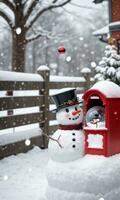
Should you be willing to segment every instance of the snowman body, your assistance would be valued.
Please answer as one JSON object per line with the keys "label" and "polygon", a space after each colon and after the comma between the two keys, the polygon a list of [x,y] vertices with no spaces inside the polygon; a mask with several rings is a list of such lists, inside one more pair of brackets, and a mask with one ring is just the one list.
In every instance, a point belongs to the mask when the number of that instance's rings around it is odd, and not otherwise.
{"label": "snowman body", "polygon": [[50,141],[49,146],[49,150],[51,159],[58,162],[63,162],[72,161],[81,157],[84,155],[84,138],[83,131],[81,130],[62,130],[58,129],[53,135],[53,138],[58,139],[59,135],[60,137],[59,141],[62,147],[62,148],[56,143],[54,141]]}
{"label": "snowman body", "polygon": [[83,118],[83,111],[80,107],[78,103],[77,105],[68,106],[68,107],[60,109],[57,113],[56,116],[58,122],[60,126],[60,127],[52,136],[52,138],[56,140],[59,138],[59,142],[61,146],[61,148],[58,144],[58,143],[52,140],[49,141],[49,151],[51,159],[58,162],[66,162],[75,160],[83,156],[84,154],[84,134],[81,128],[81,126]]}

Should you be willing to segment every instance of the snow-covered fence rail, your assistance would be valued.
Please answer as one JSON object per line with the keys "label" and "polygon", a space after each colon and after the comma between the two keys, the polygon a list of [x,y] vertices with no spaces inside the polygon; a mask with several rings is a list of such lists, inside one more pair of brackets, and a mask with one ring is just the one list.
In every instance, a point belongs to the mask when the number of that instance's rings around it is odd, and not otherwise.
{"label": "snow-covered fence rail", "polygon": [[[42,91],[45,90],[45,82],[41,75],[39,74],[18,73],[14,72],[9,72],[1,71],[0,74],[0,91],[10,91],[7,93],[11,93],[12,90],[13,96],[1,96],[0,99],[0,111],[4,112],[4,111],[8,110],[17,109],[24,110],[25,108],[38,106],[39,110],[32,112],[31,108],[31,112],[22,114],[22,113],[18,114],[14,114],[14,110],[11,115],[0,116],[0,130],[12,128],[30,124],[39,123],[39,127],[43,127],[44,121],[44,110],[46,109],[40,109],[44,103],[45,97],[44,99],[44,95]],[[22,141],[17,142],[17,141],[13,144],[11,143],[2,145],[1,143],[0,150],[0,158],[1,158],[7,155],[19,153],[17,152],[24,152],[33,147],[33,145],[37,145],[42,146],[44,145],[44,139],[42,135],[40,133],[40,128],[39,130],[39,134],[37,131],[37,135],[34,136],[34,129],[32,130],[33,132],[32,137],[30,140],[30,145],[25,146],[25,139]],[[31,94],[31,90],[34,91],[32,90],[38,91],[38,94],[34,96],[32,95],[26,96],[26,91],[30,91]],[[15,91],[19,91],[23,92],[22,96],[14,96]],[[29,138],[29,136],[25,137]]]}
{"label": "snow-covered fence rail", "polygon": [[[67,87],[77,87],[79,92],[82,93],[86,88],[86,87],[91,84],[88,75],[83,76],[85,77],[70,77],[50,76],[49,68],[45,66],[41,66],[38,70],[38,74],[19,73],[15,72],[10,72],[0,71],[0,92],[6,91],[12,96],[7,96],[5,95],[0,97],[0,113],[7,111],[12,110],[13,112],[4,116],[0,114],[0,130],[18,127],[31,124],[39,123],[39,130],[35,135],[35,128],[29,131],[34,133],[29,135],[29,134],[21,140],[11,140],[7,143],[1,141],[0,143],[0,158],[13,154],[16,154],[20,152],[25,152],[30,149],[35,145],[42,147],[47,147],[48,142],[46,137],[44,137],[44,134],[41,135],[41,128],[45,134],[49,134],[56,130],[57,126],[54,122],[51,126],[49,123],[51,120],[55,120],[55,115],[49,109],[51,103],[50,92],[56,89]],[[21,113],[17,114],[14,112],[17,108],[24,111],[24,109],[29,108],[30,112],[28,113]],[[17,90],[22,92],[22,96],[15,96]],[[30,144],[26,146],[25,141],[28,137],[30,140]],[[36,107],[39,109],[33,112],[32,107]],[[32,95],[32,91],[37,91],[37,95]],[[17,137],[13,133],[9,138]],[[26,95],[26,91],[30,91],[30,95]],[[1,133],[0,135],[0,140],[1,140]],[[86,80],[88,81],[86,85]],[[88,83],[89,79],[89,84]]]}

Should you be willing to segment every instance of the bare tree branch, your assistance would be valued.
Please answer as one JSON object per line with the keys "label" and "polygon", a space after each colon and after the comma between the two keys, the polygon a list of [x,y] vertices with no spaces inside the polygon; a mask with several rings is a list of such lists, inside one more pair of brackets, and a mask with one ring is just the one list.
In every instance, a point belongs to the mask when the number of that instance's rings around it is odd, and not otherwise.
{"label": "bare tree branch", "polygon": [[41,37],[46,37],[48,39],[53,39],[54,37],[50,34],[52,33],[41,29],[41,31],[37,33],[36,32],[34,29],[32,29],[34,33],[34,35],[27,38],[26,39],[26,43],[32,42],[33,41]]}
{"label": "bare tree branch", "polygon": [[[42,9],[43,10],[38,11],[37,13],[28,26],[27,29],[30,29],[32,26],[41,15],[47,11],[55,8],[63,7],[64,6],[72,0],[67,0],[62,3],[58,4],[53,4],[47,7]],[[55,2],[56,2],[56,1],[55,0]]]}
{"label": "bare tree branch", "polygon": [[26,1],[22,2],[23,8],[27,2],[27,0],[24,0]]}
{"label": "bare tree branch", "polygon": [[73,6],[80,7],[78,8],[90,9],[91,10],[92,9],[97,10],[101,10],[93,7],[87,6],[86,6],[78,4],[71,2],[69,3]]}
{"label": "bare tree branch", "polygon": [[59,0],[53,0],[53,3],[55,3]]}
{"label": "bare tree branch", "polygon": [[[63,11],[70,15],[74,17],[77,22],[81,24],[80,19],[80,15],[79,15],[72,11],[67,10],[66,8],[62,7]],[[89,21],[90,21],[90,17],[88,16],[89,17]],[[85,20],[86,22],[86,19]]]}
{"label": "bare tree branch", "polygon": [[54,137],[49,136],[46,134],[44,134],[47,138],[52,140],[58,143],[59,147],[62,148],[64,147],[59,143],[61,142],[59,142],[61,135],[57,138],[59,139],[52,138]]}
{"label": "bare tree branch", "polygon": [[25,22],[26,22],[32,12],[39,1],[40,0],[33,0],[33,1],[26,12],[25,18]]}
{"label": "bare tree branch", "polygon": [[0,0],[0,3],[3,3],[7,6],[14,12],[15,11],[15,7],[14,4],[11,4],[13,3],[8,0]]}
{"label": "bare tree branch", "polygon": [[10,17],[6,15],[5,12],[4,12],[0,10],[0,15],[9,25],[11,29],[13,28],[13,24],[10,18],[8,18]]}
{"label": "bare tree branch", "polygon": [[26,38],[26,43],[29,43],[41,37],[43,35],[40,33],[38,34],[37,34],[33,36]]}
{"label": "bare tree branch", "polygon": [[80,20],[80,16],[78,15],[74,12],[70,11],[65,8],[62,8],[64,11],[65,12],[74,17],[75,18],[77,19],[75,20],[81,24]]}

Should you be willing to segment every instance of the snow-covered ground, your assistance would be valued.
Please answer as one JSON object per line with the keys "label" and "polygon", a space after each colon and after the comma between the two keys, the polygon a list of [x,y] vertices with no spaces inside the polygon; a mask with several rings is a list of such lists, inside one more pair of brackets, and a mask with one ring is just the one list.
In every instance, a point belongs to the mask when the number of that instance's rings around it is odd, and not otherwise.
{"label": "snow-covered ground", "polygon": [[64,163],[60,163],[50,160],[48,164],[47,176],[48,178],[48,183],[46,195],[48,198],[48,200],[73,200],[71,199],[78,200],[120,200],[120,154],[107,158],[103,156],[97,156],[87,155],[80,159],[73,161],[75,162]]}
{"label": "snow-covered ground", "polygon": [[95,156],[87,155],[82,158],[72,162],[64,163],[54,162],[49,159],[48,150],[40,150],[37,146],[34,149],[25,154],[20,154],[16,156],[11,156],[7,158],[0,160],[0,200],[46,200],[47,195],[48,196],[47,200],[82,200],[120,200],[120,154],[107,158],[100,156]]}
{"label": "snow-covered ground", "polygon": [[44,198],[45,191],[46,189],[47,181],[45,177],[45,171],[48,160],[48,154],[47,150],[41,150],[37,147],[34,148],[34,149],[25,154],[20,154],[16,156],[11,156],[7,158],[0,160],[0,200],[43,200]]}

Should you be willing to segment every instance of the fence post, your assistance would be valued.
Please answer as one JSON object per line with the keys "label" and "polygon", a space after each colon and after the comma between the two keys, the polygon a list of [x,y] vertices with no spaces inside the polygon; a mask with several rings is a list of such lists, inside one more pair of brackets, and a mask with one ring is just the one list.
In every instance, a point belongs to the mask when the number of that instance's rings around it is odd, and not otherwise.
{"label": "fence post", "polygon": [[48,140],[44,134],[47,134],[48,136],[49,132],[49,119],[48,115],[49,109],[49,83],[50,71],[48,67],[46,66],[41,66],[37,69],[37,73],[41,75],[43,77],[44,81],[44,88],[38,92],[43,95],[43,104],[40,108],[41,112],[42,110],[43,112],[44,123],[42,127],[41,126],[40,124],[40,128],[42,128],[43,132],[43,148],[47,148],[48,144]]}
{"label": "fence post", "polygon": [[84,89],[86,90],[90,88],[91,84],[91,79],[90,81],[91,73],[91,69],[89,68],[83,68],[81,71],[81,73],[85,79],[85,87],[84,85],[85,88]]}

